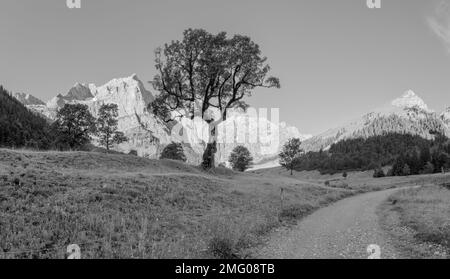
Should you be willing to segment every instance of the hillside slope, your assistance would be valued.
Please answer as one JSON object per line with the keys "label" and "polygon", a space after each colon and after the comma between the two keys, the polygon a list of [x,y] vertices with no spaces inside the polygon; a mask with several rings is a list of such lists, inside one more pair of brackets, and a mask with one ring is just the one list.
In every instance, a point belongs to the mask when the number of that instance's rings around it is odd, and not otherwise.
{"label": "hillside slope", "polygon": [[[302,217],[313,210],[354,193],[348,190],[319,187],[290,178],[235,173],[225,169],[217,169],[214,174],[178,162],[150,160],[129,155],[77,152],[34,152],[0,149],[0,258],[64,258],[67,245],[74,243],[81,245],[83,258],[187,258],[234,257],[231,253],[243,258],[245,249],[258,243],[262,235],[286,221]],[[283,209],[280,208],[280,187],[285,189]]]}
{"label": "hillside slope", "polygon": [[[273,172],[238,173],[225,169],[217,169],[213,174],[179,162],[152,160],[129,155],[88,152],[35,152],[0,149],[0,258],[64,258],[67,245],[76,243],[81,247],[83,258],[224,258],[247,257],[250,248],[259,245],[266,235],[275,228],[293,223],[316,210],[333,202],[357,193],[428,182],[434,179],[448,179],[448,177],[432,176],[373,179],[366,174],[360,176],[350,173],[346,181],[349,187],[333,188],[324,186],[321,176],[308,177],[307,173],[297,173],[293,178],[280,168]],[[281,203],[281,188],[284,195]]]}
{"label": "hillside slope", "polygon": [[4,88],[0,86],[0,147],[27,147],[45,149],[50,145],[51,139],[51,135],[49,131],[49,126],[44,118],[41,117],[35,113],[30,111],[14,97],[9,94]]}

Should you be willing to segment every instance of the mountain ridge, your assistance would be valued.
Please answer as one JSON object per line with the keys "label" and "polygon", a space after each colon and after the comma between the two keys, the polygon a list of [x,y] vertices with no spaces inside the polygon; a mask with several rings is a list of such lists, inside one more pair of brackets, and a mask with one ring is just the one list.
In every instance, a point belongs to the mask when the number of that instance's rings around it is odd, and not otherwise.
{"label": "mountain ridge", "polygon": [[[77,83],[70,89],[66,95],[59,94],[46,103],[29,94],[19,93],[14,96],[31,109],[51,119],[55,118],[57,109],[68,103],[83,103],[88,105],[94,114],[98,109],[98,104],[107,102],[117,103],[119,107],[119,129],[127,131],[131,134],[132,142],[131,146],[141,149],[141,155],[148,156],[141,146],[147,145],[156,140],[163,142],[177,141],[181,139],[167,134],[168,126],[160,121],[146,109],[148,105],[154,98],[153,94],[146,89],[135,73],[125,78],[115,78],[99,87],[91,83]],[[429,108],[425,102],[412,90],[407,90],[398,98],[366,114],[343,125],[329,129],[322,133],[312,136],[300,134],[297,128],[283,122],[279,124],[285,134],[283,140],[290,136],[302,138],[303,142],[303,148],[307,151],[317,151],[321,149],[328,149],[332,144],[344,139],[374,136],[391,132],[418,135],[428,139],[433,137],[429,130],[440,131],[450,136],[450,107],[439,114]],[[220,161],[226,161],[226,156],[231,150],[224,152],[219,152]],[[247,145],[255,153],[261,153],[260,146]],[[192,147],[195,153],[201,153],[202,146]],[[269,157],[257,155],[257,159],[264,161]],[[158,153],[157,148],[149,153]]]}
{"label": "mountain ridge", "polygon": [[[100,86],[90,83],[82,83],[78,82],[65,94],[59,94],[45,103],[41,101],[26,107],[41,114],[51,120],[56,118],[56,112],[66,104],[80,103],[88,106],[91,112],[95,117],[102,104],[113,103],[118,105],[118,127],[130,140],[116,147],[117,151],[126,152],[136,150],[140,156],[151,158],[157,158],[165,145],[173,141],[182,142],[189,162],[196,164],[200,164],[205,144],[198,136],[196,131],[185,130],[190,143],[185,142],[186,135],[181,135],[170,131],[176,124],[167,124],[151,113],[146,107],[155,99],[152,93],[147,90],[136,74],[123,78],[115,78]],[[263,123],[275,131],[279,131],[279,146],[266,146],[260,143],[243,143],[254,155],[255,161],[262,160],[277,154],[282,144],[290,137],[299,137],[303,139],[309,138],[311,136],[301,134],[297,128],[282,122],[277,125],[266,119],[262,119]],[[236,144],[232,143],[218,144],[217,163],[223,163],[227,161],[229,155]],[[247,135],[259,132],[251,130],[252,126],[247,121],[244,126],[248,129],[246,139],[250,137]],[[251,116],[243,114],[238,116],[250,120]],[[226,123],[230,123],[235,120],[230,116]],[[182,127],[188,127],[189,123],[183,123]],[[241,122],[238,126],[242,127]]]}
{"label": "mountain ridge", "polygon": [[411,90],[408,90],[400,97],[383,106],[376,108],[372,111],[358,118],[338,127],[330,129],[303,142],[303,148],[307,151],[312,151],[327,150],[333,144],[345,139],[359,138],[360,137],[364,138],[391,133],[400,133],[418,135],[429,140],[434,137],[432,131],[438,131],[450,136],[450,110],[439,115],[428,107],[424,101],[415,93]]}

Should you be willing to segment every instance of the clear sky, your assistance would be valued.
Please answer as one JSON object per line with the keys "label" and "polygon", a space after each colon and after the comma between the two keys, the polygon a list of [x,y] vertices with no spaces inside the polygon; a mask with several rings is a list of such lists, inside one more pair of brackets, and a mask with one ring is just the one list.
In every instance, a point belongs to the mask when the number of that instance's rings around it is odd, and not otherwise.
{"label": "clear sky", "polygon": [[45,101],[60,93],[64,94],[77,82],[91,82],[101,85],[113,78],[128,76],[135,72],[144,82],[152,79],[155,73],[153,49],[173,39],[179,39],[185,28],[204,28],[211,32],[226,31],[231,34],[239,33],[248,35],[259,44],[272,67],[272,74],[281,78],[282,90],[259,90],[247,101],[256,107],[279,107],[282,120],[298,127],[302,132],[315,134],[344,123],[399,96],[408,89],[414,90],[432,108],[439,111],[450,105],[450,13],[444,4],[450,1],[432,0],[383,0],[381,9],[367,9],[366,0],[113,0],[81,0],[82,9],[68,9],[65,0],[0,0],[0,83],[12,91],[29,93]]}

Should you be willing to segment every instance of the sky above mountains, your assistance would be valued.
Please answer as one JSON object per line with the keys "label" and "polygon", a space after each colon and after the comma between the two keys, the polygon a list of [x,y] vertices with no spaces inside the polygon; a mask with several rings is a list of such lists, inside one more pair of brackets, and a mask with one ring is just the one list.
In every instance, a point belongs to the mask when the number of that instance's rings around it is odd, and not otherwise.
{"label": "sky above mountains", "polygon": [[100,85],[114,78],[128,76],[136,72],[142,81],[152,80],[154,73],[154,50],[165,43],[180,38],[185,28],[203,28],[211,32],[226,31],[230,34],[238,33],[248,35],[259,44],[272,67],[272,74],[281,78],[281,90],[259,90],[247,101],[255,107],[280,107],[281,120],[298,127],[302,133],[315,134],[340,125],[400,96],[408,89],[413,89],[433,110],[442,111],[450,104],[450,1],[432,0],[382,0],[382,9],[368,9],[364,0],[239,0],[220,1],[214,0],[81,0],[82,9],[68,9],[65,0],[1,0],[0,5],[0,83],[13,92],[26,92],[46,101],[60,93],[64,94],[77,82],[91,82]]}

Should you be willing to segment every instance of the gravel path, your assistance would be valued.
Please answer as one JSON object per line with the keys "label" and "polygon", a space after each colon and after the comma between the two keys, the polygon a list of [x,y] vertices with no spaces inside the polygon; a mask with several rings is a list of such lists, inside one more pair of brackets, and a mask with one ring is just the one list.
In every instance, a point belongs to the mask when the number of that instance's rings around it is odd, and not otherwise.
{"label": "gravel path", "polygon": [[313,259],[317,258],[340,259],[348,258],[353,259],[367,259],[369,255],[367,249],[370,244],[377,244],[381,249],[381,258],[399,258],[399,255],[390,243],[388,238],[379,226],[376,211],[377,207],[399,189],[391,189],[383,191],[364,194],[342,200],[328,207],[319,210],[304,219],[296,226],[288,230],[284,230],[274,233],[264,248],[255,253],[257,258]]}

